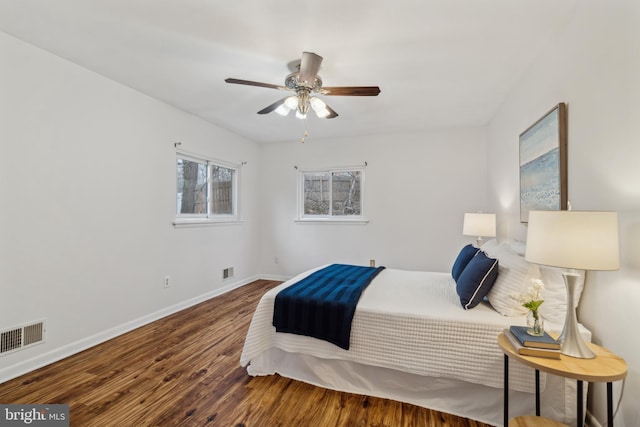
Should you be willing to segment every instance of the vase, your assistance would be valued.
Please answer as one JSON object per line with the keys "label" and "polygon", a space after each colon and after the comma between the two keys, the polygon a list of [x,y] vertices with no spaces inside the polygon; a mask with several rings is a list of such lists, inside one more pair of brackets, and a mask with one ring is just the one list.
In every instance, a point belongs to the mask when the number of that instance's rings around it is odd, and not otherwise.
{"label": "vase", "polygon": [[534,336],[540,336],[544,335],[544,321],[540,313],[535,314],[530,310],[527,316],[527,334]]}

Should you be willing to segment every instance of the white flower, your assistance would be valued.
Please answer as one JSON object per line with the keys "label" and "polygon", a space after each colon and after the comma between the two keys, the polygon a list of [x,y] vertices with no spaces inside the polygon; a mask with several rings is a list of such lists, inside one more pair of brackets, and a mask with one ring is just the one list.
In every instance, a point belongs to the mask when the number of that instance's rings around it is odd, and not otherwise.
{"label": "white flower", "polygon": [[540,293],[541,292],[544,290],[544,284],[542,280],[540,279],[531,279],[533,289]]}
{"label": "white flower", "polygon": [[531,286],[528,287],[527,291],[521,294],[518,299],[521,305],[533,312],[535,317],[537,318],[537,313],[538,309],[544,300],[541,298],[541,294],[544,289],[544,284],[542,280],[538,279],[531,279]]}

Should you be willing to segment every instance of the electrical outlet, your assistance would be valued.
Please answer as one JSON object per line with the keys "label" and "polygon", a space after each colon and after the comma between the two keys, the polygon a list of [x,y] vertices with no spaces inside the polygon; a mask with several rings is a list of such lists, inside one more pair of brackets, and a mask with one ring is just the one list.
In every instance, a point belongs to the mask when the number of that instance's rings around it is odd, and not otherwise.
{"label": "electrical outlet", "polygon": [[370,259],[370,267],[375,267],[376,264],[375,259]]}
{"label": "electrical outlet", "polygon": [[277,264],[279,263],[279,259],[278,256],[275,256],[274,259],[274,263]]}
{"label": "electrical outlet", "polygon": [[163,284],[164,288],[169,288],[171,285],[170,275],[169,277],[168,275],[164,277]]}

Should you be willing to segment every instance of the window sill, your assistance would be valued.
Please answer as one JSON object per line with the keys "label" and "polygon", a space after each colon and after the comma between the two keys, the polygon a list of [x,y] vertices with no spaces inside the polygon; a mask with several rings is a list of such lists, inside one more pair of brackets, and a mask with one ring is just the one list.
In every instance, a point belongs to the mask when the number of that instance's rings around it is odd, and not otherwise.
{"label": "window sill", "polygon": [[361,218],[357,219],[336,219],[314,218],[306,218],[302,219],[297,219],[293,221],[301,224],[353,224],[357,225],[362,224],[367,224],[369,221],[366,219]]}
{"label": "window sill", "polygon": [[242,223],[244,221],[237,219],[239,218],[232,218],[225,219],[215,218],[178,218],[173,221],[174,228],[197,227],[210,226],[233,225],[237,225]]}

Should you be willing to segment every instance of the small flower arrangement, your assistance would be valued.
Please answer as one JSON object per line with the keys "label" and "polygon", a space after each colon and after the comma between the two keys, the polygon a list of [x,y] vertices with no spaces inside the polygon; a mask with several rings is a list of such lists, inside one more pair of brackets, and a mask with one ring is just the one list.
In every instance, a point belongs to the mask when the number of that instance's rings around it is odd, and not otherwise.
{"label": "small flower arrangement", "polygon": [[539,315],[538,311],[541,305],[545,301],[541,298],[541,294],[544,290],[544,284],[542,280],[538,279],[531,279],[531,285],[526,293],[522,293],[519,297],[519,301],[523,306],[531,311],[534,319],[539,320]]}
{"label": "small flower arrangement", "polygon": [[544,284],[542,280],[538,279],[531,279],[531,285],[525,293],[520,294],[518,299],[522,306],[530,310],[530,313],[533,318],[531,322],[528,320],[528,324],[529,328],[528,332],[532,335],[542,335],[544,332],[544,326],[539,314],[539,309],[544,301],[541,296],[541,295],[544,290]]}

